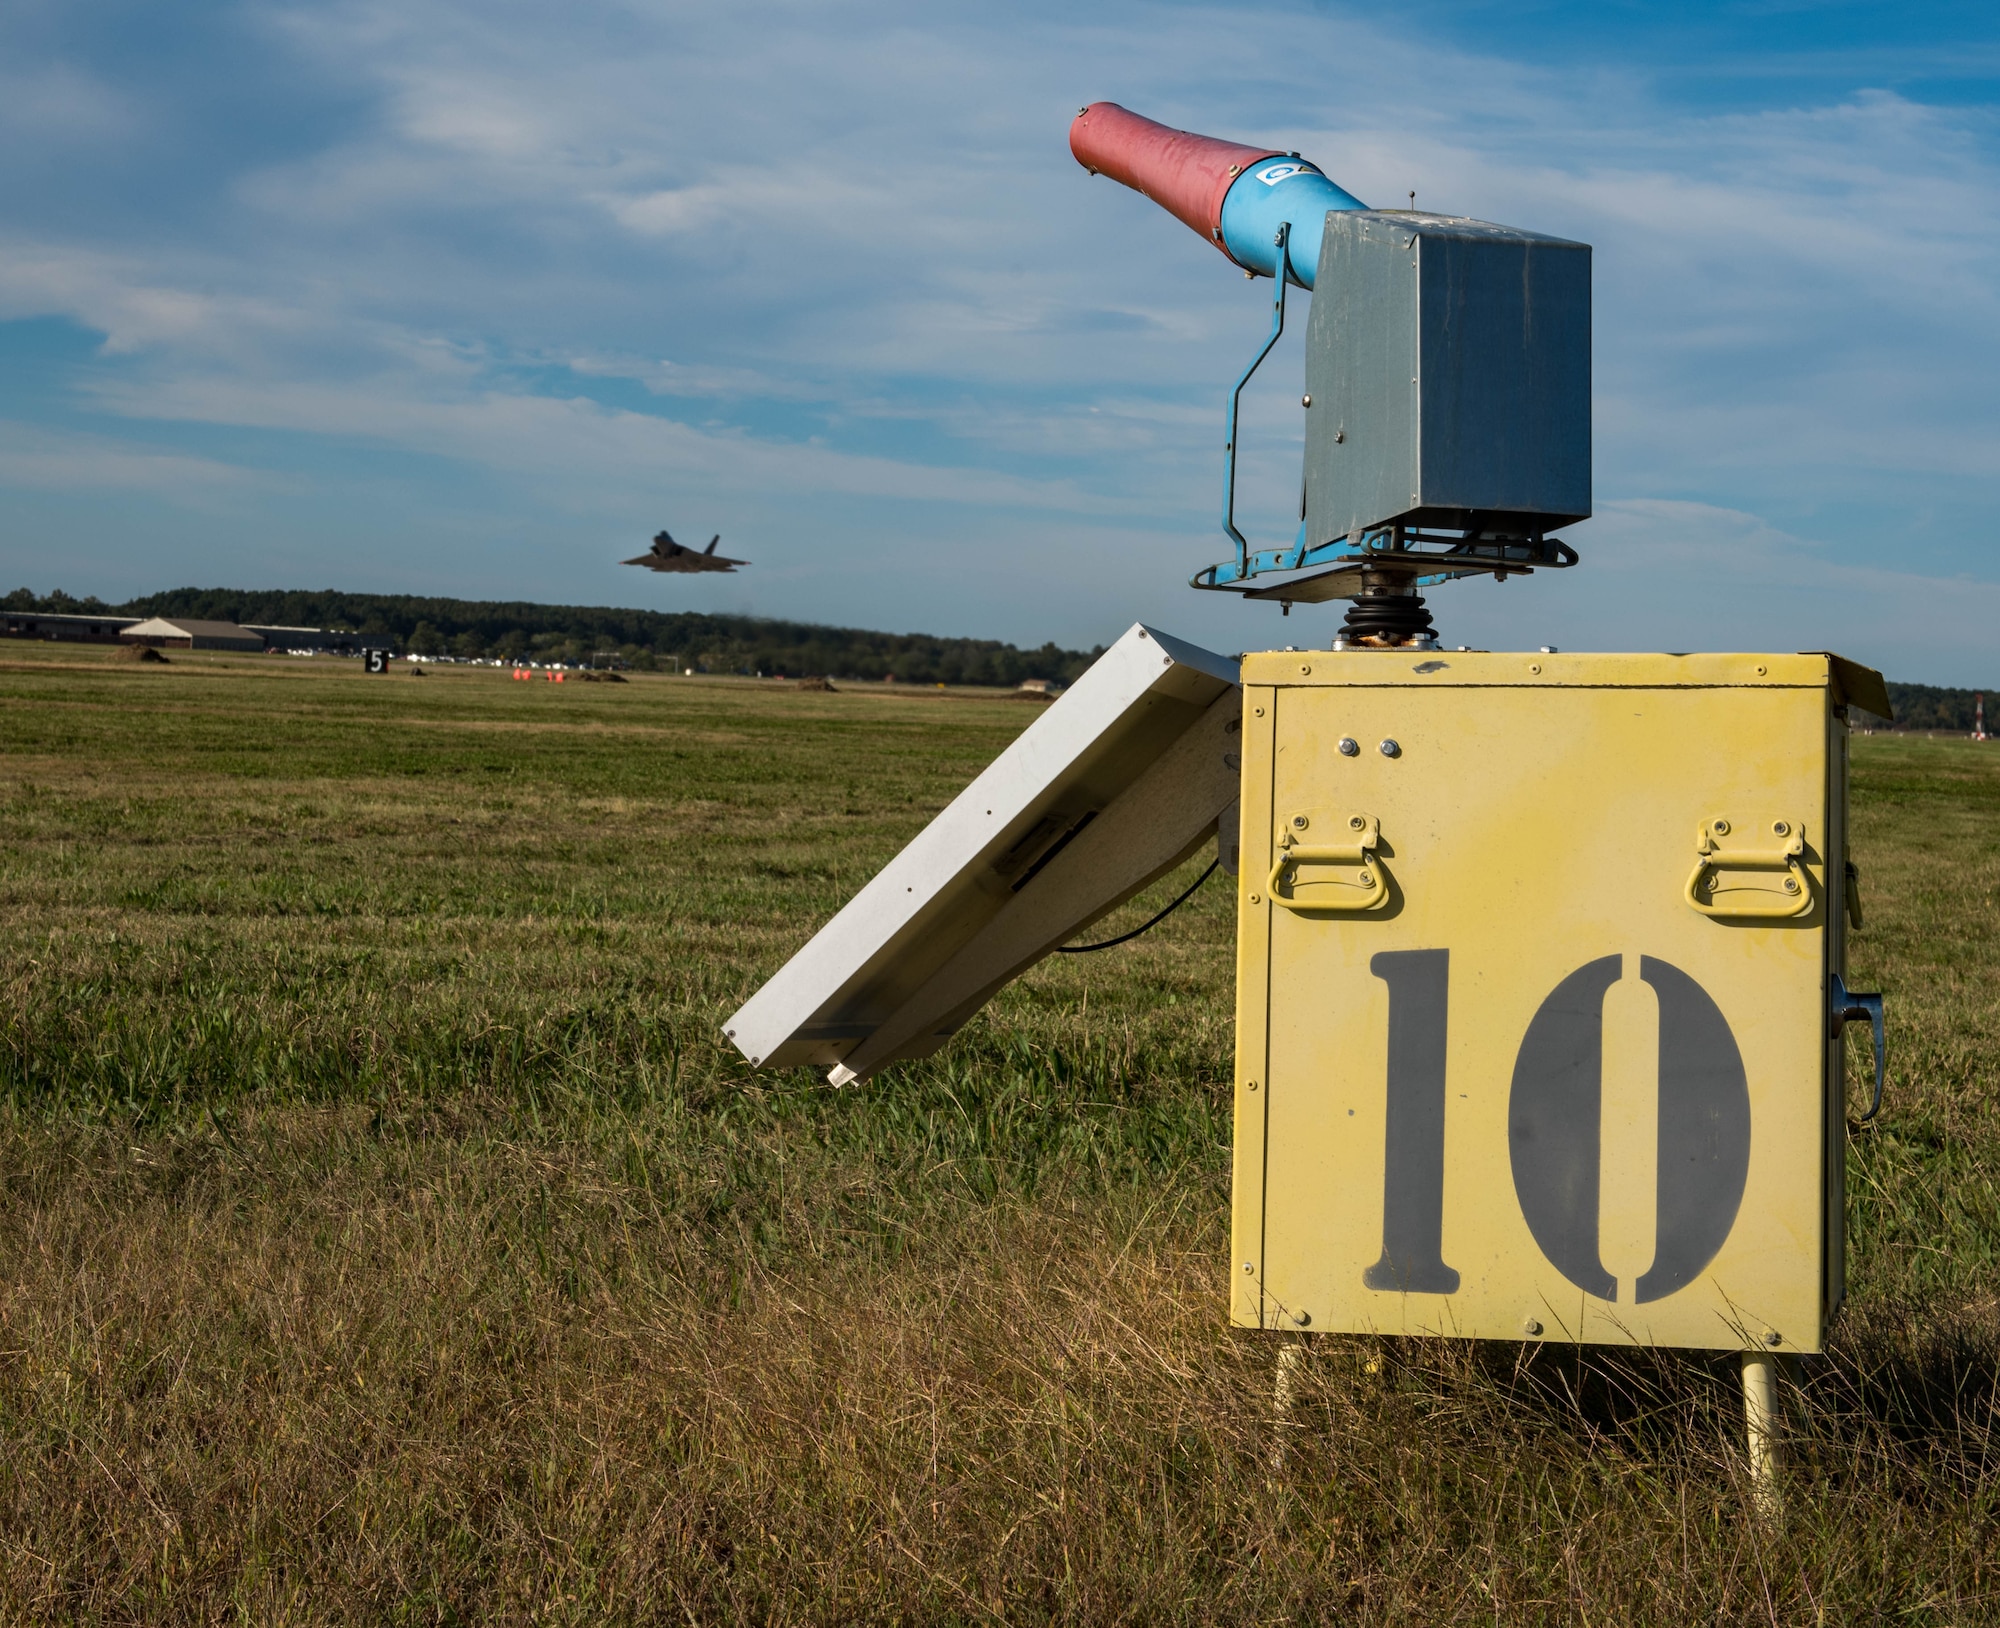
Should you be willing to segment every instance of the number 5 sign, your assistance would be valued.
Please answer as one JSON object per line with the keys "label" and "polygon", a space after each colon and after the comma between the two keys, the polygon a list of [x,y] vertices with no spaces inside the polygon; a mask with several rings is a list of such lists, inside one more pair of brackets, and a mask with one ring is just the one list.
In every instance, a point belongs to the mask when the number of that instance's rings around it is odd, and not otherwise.
{"label": "number 5 sign", "polygon": [[1815,1351],[1842,1293],[1843,1082],[1827,1016],[1845,948],[1846,702],[1872,675],[1830,656],[1529,656],[1368,652],[1269,653],[1245,658],[1232,1318],[1251,1327]]}

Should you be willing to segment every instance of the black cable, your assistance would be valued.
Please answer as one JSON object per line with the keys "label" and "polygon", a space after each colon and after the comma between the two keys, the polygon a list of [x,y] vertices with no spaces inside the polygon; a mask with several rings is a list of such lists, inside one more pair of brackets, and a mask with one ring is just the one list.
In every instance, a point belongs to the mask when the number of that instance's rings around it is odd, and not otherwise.
{"label": "black cable", "polygon": [[1219,853],[1206,869],[1184,892],[1142,925],[1124,934],[1098,943],[1079,946],[1059,946],[1056,953],[1088,953],[1113,947],[1129,941],[1153,928],[1182,905],[1214,872],[1219,864]]}

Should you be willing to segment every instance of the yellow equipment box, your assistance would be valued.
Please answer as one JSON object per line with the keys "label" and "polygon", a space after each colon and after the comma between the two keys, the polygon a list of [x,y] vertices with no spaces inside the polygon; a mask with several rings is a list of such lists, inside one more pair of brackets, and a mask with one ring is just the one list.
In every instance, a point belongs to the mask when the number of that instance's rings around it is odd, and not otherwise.
{"label": "yellow equipment box", "polygon": [[1254,1327],[1814,1352],[1842,1296],[1845,1105],[1837,1000],[1848,909],[1859,910],[1846,853],[1846,702],[1888,712],[1879,675],[1829,655],[1632,655],[1294,651],[1244,658],[1232,1321]]}

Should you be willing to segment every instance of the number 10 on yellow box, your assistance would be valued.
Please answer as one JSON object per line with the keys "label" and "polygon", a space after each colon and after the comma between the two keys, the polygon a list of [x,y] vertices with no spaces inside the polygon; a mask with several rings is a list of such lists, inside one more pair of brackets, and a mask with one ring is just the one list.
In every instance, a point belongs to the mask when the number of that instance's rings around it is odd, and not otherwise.
{"label": "number 10 on yellow box", "polygon": [[1842,1296],[1843,1077],[1828,1004],[1846,967],[1846,699],[1875,675],[1826,655],[1519,655],[1274,652],[1245,658],[1232,1317],[1241,1326],[1813,1352]]}

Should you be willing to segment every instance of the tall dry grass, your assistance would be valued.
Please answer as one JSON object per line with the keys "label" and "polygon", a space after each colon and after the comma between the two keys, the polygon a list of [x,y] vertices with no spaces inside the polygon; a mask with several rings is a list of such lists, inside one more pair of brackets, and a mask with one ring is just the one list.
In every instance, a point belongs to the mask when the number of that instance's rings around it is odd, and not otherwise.
{"label": "tall dry grass", "polygon": [[1994,1008],[2000,768],[1949,743],[1857,742],[1861,853],[1872,912],[1859,970],[1889,988],[1896,1027],[1887,1122],[1854,1147],[1855,1300],[1794,1410],[1783,1522],[1747,1519],[1734,1370],[1704,1357],[1325,1339],[1307,1345],[1287,1416],[1272,1412],[1276,1339],[1225,1328],[1228,908],[1208,894],[1131,951],[1040,970],[942,1056],[851,1092],[749,1076],[713,1042],[715,1021],[1023,720],[1014,708],[644,683],[552,701],[463,675],[391,690],[344,671],[212,660],[116,671],[44,656],[0,672],[8,745],[0,837],[0,1618],[19,1622],[1984,1621],[2000,1616]]}

